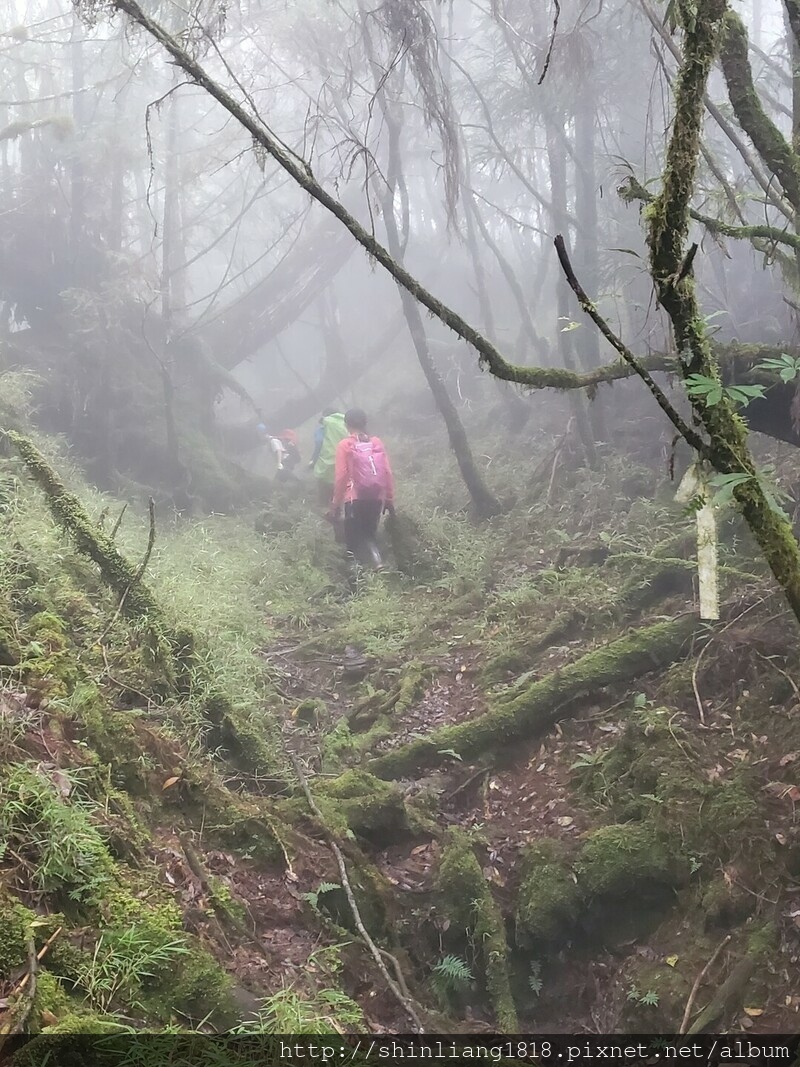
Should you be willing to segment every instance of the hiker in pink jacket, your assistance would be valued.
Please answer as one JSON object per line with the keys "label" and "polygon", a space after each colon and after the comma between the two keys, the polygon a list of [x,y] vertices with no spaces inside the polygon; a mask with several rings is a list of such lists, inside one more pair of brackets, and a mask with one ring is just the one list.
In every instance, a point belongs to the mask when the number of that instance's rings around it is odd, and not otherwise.
{"label": "hiker in pink jacket", "polygon": [[376,569],[381,569],[383,565],[375,539],[381,514],[385,511],[394,514],[394,481],[388,457],[381,439],[368,435],[366,414],[360,409],[351,409],[345,413],[345,423],[349,436],[340,441],[337,447],[335,461],[334,492],[328,516],[334,523],[344,507],[344,524],[345,542],[349,553],[360,562],[368,561]]}

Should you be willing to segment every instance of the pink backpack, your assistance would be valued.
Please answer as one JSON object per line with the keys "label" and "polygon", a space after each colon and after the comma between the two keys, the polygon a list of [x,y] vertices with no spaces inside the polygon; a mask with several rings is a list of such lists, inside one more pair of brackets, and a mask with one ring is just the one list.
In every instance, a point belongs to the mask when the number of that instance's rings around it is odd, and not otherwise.
{"label": "pink backpack", "polygon": [[352,468],[352,477],[356,499],[384,499],[388,496],[389,477],[385,451],[379,438],[371,438],[365,441],[355,439],[352,446],[353,463]]}

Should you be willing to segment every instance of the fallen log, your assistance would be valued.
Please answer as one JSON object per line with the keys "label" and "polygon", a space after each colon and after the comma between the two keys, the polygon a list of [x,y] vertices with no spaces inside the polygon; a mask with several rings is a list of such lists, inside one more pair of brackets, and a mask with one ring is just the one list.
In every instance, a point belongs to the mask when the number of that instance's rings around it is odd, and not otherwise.
{"label": "fallen log", "polygon": [[580,701],[608,685],[628,682],[653,670],[665,667],[679,658],[698,629],[698,621],[694,615],[685,615],[670,621],[657,623],[635,631],[588,653],[575,662],[520,689],[514,688],[496,697],[490,710],[475,719],[435,730],[428,736],[374,758],[367,764],[370,772],[381,778],[394,778],[438,765],[453,751],[463,760],[481,756],[542,732],[575,711]]}

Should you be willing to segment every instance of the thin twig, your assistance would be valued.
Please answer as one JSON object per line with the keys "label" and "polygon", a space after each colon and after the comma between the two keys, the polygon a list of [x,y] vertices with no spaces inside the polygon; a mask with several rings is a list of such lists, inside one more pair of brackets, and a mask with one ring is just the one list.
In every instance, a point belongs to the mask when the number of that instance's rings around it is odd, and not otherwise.
{"label": "thin twig", "polygon": [[156,533],[155,522],[155,500],[151,497],[148,502],[149,522],[149,533],[146,551],[135,577],[134,584],[138,583],[143,576],[150,559],[154,545]]}
{"label": "thin twig", "polygon": [[[121,614],[131,588],[140,582],[143,576],[151,555],[155,540],[155,502],[151,496],[149,500],[149,522],[150,520],[148,543],[145,554],[133,580],[124,591],[114,614],[102,633],[94,645],[101,645]],[[124,513],[124,507],[113,530],[116,531]]]}
{"label": "thin twig", "polygon": [[699,713],[700,722],[702,726],[706,726],[704,709],[697,682],[697,673],[702,656],[709,644],[706,644],[701,651],[693,668],[691,681],[694,694]]}
{"label": "thin twig", "polygon": [[[390,990],[408,1014],[420,1034],[426,1032],[408,995],[404,995],[400,985],[391,977],[381,956],[381,952],[365,928],[349,879],[343,854],[332,833],[328,828],[323,816],[312,795],[304,772],[296,756],[287,749],[287,754],[293,766],[310,808],[320,824],[336,859],[342,883],[358,932],[368,948]],[[399,967],[398,962],[394,960],[395,966]]]}
{"label": "thin twig", "polygon": [[127,501],[123,506],[110,533],[110,539],[113,540],[118,532],[128,505]]}
{"label": "thin twig", "polygon": [[777,672],[787,679],[797,699],[799,707],[800,705],[800,689],[788,673],[777,665],[772,658],[764,655],[756,649],[755,651],[758,656],[773,667]]}
{"label": "thin twig", "polygon": [[697,977],[691,990],[685,1009],[681,1025],[678,1033],[682,1035],[686,1032],[694,1003],[701,984],[721,952],[731,940],[731,935],[727,935],[717,947],[710,958]]}

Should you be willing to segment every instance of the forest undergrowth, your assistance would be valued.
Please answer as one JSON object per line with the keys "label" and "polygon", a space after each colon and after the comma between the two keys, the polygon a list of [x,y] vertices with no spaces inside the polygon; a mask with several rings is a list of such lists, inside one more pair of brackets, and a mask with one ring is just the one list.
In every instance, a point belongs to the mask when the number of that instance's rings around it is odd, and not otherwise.
{"label": "forest undergrowth", "polygon": [[[721,621],[700,623],[695,602],[694,525],[660,466],[608,454],[599,472],[587,472],[565,441],[538,454],[527,485],[494,485],[511,507],[487,524],[472,524],[443,468],[414,470],[418,448],[397,448],[402,507],[391,535],[399,567],[349,584],[330,530],[299,490],[278,491],[253,513],[191,520],[160,514],[145,578],[171,627],[192,630],[192,656],[177,668],[148,619],[130,618],[53,519],[18,457],[7,448],[0,471],[0,670],[0,913],[0,993],[4,1031],[47,1034],[153,1032],[409,1032],[411,1007],[430,1031],[696,1032],[721,1026],[737,1031],[792,1032],[800,1005],[792,977],[800,950],[800,836],[797,822],[800,696],[794,624],[738,521],[726,512],[720,530]],[[88,488],[57,441],[36,441],[97,524],[136,565],[149,540],[146,509],[107,497]],[[347,890],[384,966],[362,941]],[[789,484],[797,471],[790,455],[778,467]],[[503,444],[486,438],[482,452],[502,456]]]}

